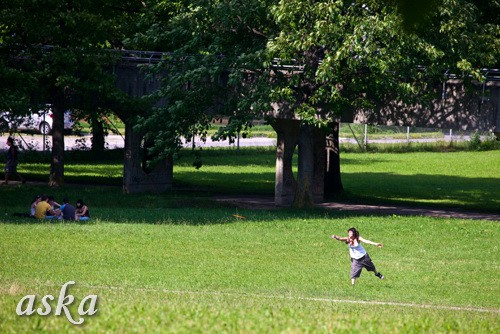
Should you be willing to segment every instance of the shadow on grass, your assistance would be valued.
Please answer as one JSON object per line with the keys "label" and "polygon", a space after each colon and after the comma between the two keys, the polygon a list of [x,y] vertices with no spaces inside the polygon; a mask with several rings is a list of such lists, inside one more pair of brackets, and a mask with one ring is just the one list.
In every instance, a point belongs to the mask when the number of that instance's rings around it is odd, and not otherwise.
{"label": "shadow on grass", "polygon": [[[10,221],[11,213],[28,212],[32,197],[37,194],[53,194],[58,202],[67,197],[73,202],[80,198],[86,202],[96,217],[130,221],[132,218],[138,221],[169,222],[184,221],[182,217],[190,217],[189,210],[201,211],[219,210],[236,213],[239,209],[233,206],[214,202],[211,197],[217,195],[245,196],[245,195],[273,197],[275,176],[274,169],[275,150],[263,149],[237,151],[233,150],[222,150],[206,151],[207,167],[197,170],[191,168],[174,172],[174,191],[161,194],[138,194],[122,195],[122,177],[115,175],[123,169],[115,160],[124,152],[120,151],[114,152],[115,157],[108,162],[92,165],[92,156],[87,152],[74,153],[74,159],[80,158],[79,154],[86,158],[80,163],[74,163],[67,166],[66,186],[51,189],[46,185],[49,176],[40,174],[40,168],[35,163],[27,176],[30,181],[37,180],[46,184],[33,184],[20,187],[12,186],[0,188],[1,214],[6,213]],[[368,204],[401,204],[413,206],[453,207],[471,211],[500,212],[500,178],[474,178],[443,175],[402,175],[385,172],[375,173],[366,172],[348,173],[343,172],[342,177],[346,191],[342,196],[326,197],[331,201],[344,201]],[[384,159],[366,160],[348,158],[343,160],[344,165],[357,164],[370,165],[385,161]],[[190,224],[218,223],[218,218],[200,214],[198,218],[188,219]],[[304,211],[296,212],[291,210],[292,217],[312,214],[316,211]],[[179,212],[187,210],[174,219],[166,213],[174,209]],[[288,216],[287,210],[279,209],[280,214]],[[224,169],[218,167],[224,165],[232,168]],[[88,172],[82,166],[88,166]],[[224,216],[224,212],[217,215]]]}
{"label": "shadow on grass", "polygon": [[390,160],[388,159],[381,159],[380,157],[374,158],[376,157],[375,155],[369,159],[365,159],[351,158],[341,157],[341,166],[351,165],[356,166],[367,166],[379,164],[379,163],[390,162]]}
{"label": "shadow on grass", "polygon": [[[342,173],[342,180],[346,192],[342,196],[326,197],[326,201],[345,200],[360,203],[372,204],[391,203],[419,206],[454,207],[469,210],[477,210],[489,212],[500,212],[500,178],[472,178],[442,175],[428,175],[424,174],[410,175],[404,175],[388,173]],[[194,192],[203,190],[207,196],[214,195],[241,195],[274,196],[274,173],[267,173],[223,174],[216,172],[200,172],[196,174],[184,172],[176,174],[175,185],[179,188]]]}
{"label": "shadow on grass", "polygon": [[320,219],[331,221],[345,219],[352,217],[365,217],[370,215],[360,213],[335,211],[319,208],[303,210],[285,209],[276,209],[260,210],[244,209],[227,204],[212,202],[212,206],[208,208],[198,207],[168,208],[157,208],[146,210],[135,208],[129,208],[118,211],[114,208],[106,207],[95,208],[91,220],[83,222],[79,221],[72,221],[41,219],[18,217],[16,213],[10,213],[5,216],[0,217],[0,225],[33,225],[67,226],[84,225],[88,226],[106,224],[130,224],[195,226],[224,225],[249,222],[267,224],[273,222],[296,220],[301,221]]}
{"label": "shadow on grass", "polygon": [[342,196],[326,198],[330,200],[342,199],[369,204],[392,203],[403,203],[407,205],[446,207],[455,207],[467,210],[477,210],[500,213],[500,178],[471,178],[441,175],[426,175],[422,174],[412,175],[403,175],[388,173],[342,173],[342,179],[346,193]]}

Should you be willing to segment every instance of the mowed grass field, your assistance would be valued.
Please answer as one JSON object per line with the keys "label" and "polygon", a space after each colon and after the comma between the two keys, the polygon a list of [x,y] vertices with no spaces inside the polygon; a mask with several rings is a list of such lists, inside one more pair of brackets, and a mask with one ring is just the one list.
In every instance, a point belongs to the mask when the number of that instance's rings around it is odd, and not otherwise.
{"label": "mowed grass field", "polygon": [[[95,218],[91,223],[3,222],[0,226],[1,275],[0,280],[0,328],[2,332],[106,332],[295,332],[452,333],[494,333],[500,331],[499,314],[500,310],[497,241],[500,236],[498,222],[402,217],[344,216],[329,212],[245,211],[230,208],[196,209],[167,209],[133,222]],[[58,296],[62,285],[72,279],[77,284],[68,291],[79,300],[90,294],[99,296],[98,313],[86,319],[82,326],[74,326],[63,316],[16,316],[15,309],[20,299],[27,294]],[[333,233],[343,234],[351,226],[357,226],[365,237],[385,244],[384,248],[366,247],[378,268],[387,278],[381,281],[365,270],[355,286],[351,286],[349,276],[350,264],[346,245],[328,238]],[[245,216],[244,220],[233,217],[235,213]],[[78,319],[75,305],[73,315]]]}
{"label": "mowed grass field", "polygon": [[[415,217],[358,215],[324,210],[245,210],[213,202],[209,195],[223,193],[243,193],[272,194],[273,157],[268,151],[256,150],[239,154],[210,153],[203,168],[196,171],[186,162],[176,166],[178,191],[166,194],[123,195],[119,187],[69,184],[53,190],[39,185],[1,187],[0,198],[5,214],[0,216],[0,332],[13,333],[45,332],[50,333],[73,332],[202,333],[496,333],[500,331],[499,227],[497,221],[485,221]],[[398,201],[430,204],[434,199],[442,205],[498,211],[498,151],[471,153],[435,154],[367,155],[344,155],[344,184],[353,199],[375,201]],[[78,301],[92,293],[99,297],[97,314],[85,317],[84,325],[73,326],[64,316],[16,316],[16,305],[26,294],[35,294],[40,308],[40,299],[48,293],[57,297],[62,285],[71,280],[77,283],[68,290]],[[60,197],[85,198],[93,217],[89,223],[42,222],[13,216],[17,212],[25,212],[33,194],[48,192]],[[354,225],[366,239],[384,243],[385,248],[366,247],[376,266],[387,278],[381,281],[365,270],[354,288],[349,281],[350,262],[346,245],[329,238],[333,234],[343,234]],[[101,177],[106,184],[113,184],[115,176],[99,176],[99,170],[107,170],[99,165],[85,177]],[[76,172],[68,178],[89,181],[76,173],[78,164],[68,164]],[[356,180],[365,184],[364,196],[357,187]],[[436,190],[448,184],[447,197]],[[77,304],[72,307],[73,317],[78,318]]]}

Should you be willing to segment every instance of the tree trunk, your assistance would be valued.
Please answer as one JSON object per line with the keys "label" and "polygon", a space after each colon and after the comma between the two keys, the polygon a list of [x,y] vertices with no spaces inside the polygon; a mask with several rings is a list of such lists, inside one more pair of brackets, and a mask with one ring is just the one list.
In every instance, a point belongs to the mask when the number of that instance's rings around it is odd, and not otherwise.
{"label": "tree trunk", "polygon": [[294,200],[293,207],[297,208],[314,207],[314,202],[313,190],[314,186],[314,146],[315,138],[314,134],[315,130],[314,125],[302,124],[300,129],[298,155],[298,169],[297,186]]}
{"label": "tree trunk", "polygon": [[92,137],[92,145],[91,147],[93,152],[97,153],[101,153],[104,152],[105,148],[105,134],[104,129],[103,122],[100,116],[95,115],[91,117]]}
{"label": "tree trunk", "polygon": [[52,150],[51,165],[49,179],[49,186],[54,187],[64,185],[64,118],[65,106],[63,97],[59,97],[54,100],[52,107],[53,118],[52,135]]}
{"label": "tree trunk", "polygon": [[324,178],[325,186],[325,194],[329,194],[329,195],[342,193],[344,190],[341,179],[340,168],[340,156],[339,135],[340,121],[336,121],[332,123],[331,122],[332,134],[327,137],[326,148],[325,180]]}
{"label": "tree trunk", "polygon": [[284,119],[275,119],[271,124],[276,132],[277,136],[276,166],[275,185],[275,205],[280,206],[289,206],[292,204],[296,188],[296,181],[293,172],[293,157],[295,149],[298,143],[298,139],[300,131],[300,121]]}
{"label": "tree trunk", "polygon": [[314,173],[313,194],[314,202],[317,203],[323,202],[324,198],[325,177],[326,145],[326,132],[324,129],[315,127],[314,130]]}

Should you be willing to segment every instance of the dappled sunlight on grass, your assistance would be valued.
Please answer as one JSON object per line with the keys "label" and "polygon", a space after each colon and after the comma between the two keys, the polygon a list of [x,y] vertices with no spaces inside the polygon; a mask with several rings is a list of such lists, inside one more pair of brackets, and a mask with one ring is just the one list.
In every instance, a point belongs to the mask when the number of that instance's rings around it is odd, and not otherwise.
{"label": "dappled sunlight on grass", "polygon": [[[419,153],[392,154],[382,153],[342,153],[341,172],[343,184],[346,192],[343,196],[344,200],[372,203],[398,202],[444,206],[455,206],[467,209],[497,211],[500,206],[500,151],[489,151],[485,152]],[[273,149],[266,148],[246,149],[239,151],[227,149],[205,150],[202,155],[203,165],[199,170],[193,167],[190,152],[185,152],[182,158],[174,162],[174,189],[184,189],[192,192],[203,191],[204,197],[213,194],[264,194],[272,196],[274,192],[275,170],[275,153]],[[89,162],[83,163],[79,159],[77,163],[67,163],[65,167],[65,178],[68,183],[122,185],[123,166],[121,161],[102,162],[93,164]],[[24,163],[20,165],[19,171],[29,179],[47,182],[50,164]],[[293,171],[297,174],[297,164],[295,159]]]}
{"label": "dappled sunlight on grass", "polygon": [[462,207],[472,209],[482,209],[497,210],[500,206],[500,178],[478,178],[444,175],[405,175],[390,173],[345,173],[343,175],[343,183],[350,196],[362,198],[372,202],[376,200],[384,202],[388,200],[401,201],[408,203],[437,204]]}
{"label": "dappled sunlight on grass", "polygon": [[90,165],[70,165],[65,168],[65,175],[70,176],[79,176],[86,177],[84,176],[103,177],[123,177],[123,166],[117,165],[94,165],[88,164]]}

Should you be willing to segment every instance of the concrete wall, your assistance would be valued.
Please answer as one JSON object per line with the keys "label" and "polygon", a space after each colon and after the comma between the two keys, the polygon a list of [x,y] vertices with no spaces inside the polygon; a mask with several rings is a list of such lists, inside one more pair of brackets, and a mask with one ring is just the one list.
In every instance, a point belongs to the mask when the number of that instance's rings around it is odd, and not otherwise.
{"label": "concrete wall", "polygon": [[471,88],[465,87],[461,81],[455,80],[449,80],[436,92],[440,97],[433,100],[427,105],[419,104],[408,105],[398,101],[389,101],[381,108],[377,110],[358,110],[352,115],[344,115],[343,121],[366,124],[407,126],[467,130],[479,130],[500,131],[500,82],[492,81],[483,84],[476,84]]}
{"label": "concrete wall", "polygon": [[[141,111],[142,106],[138,106],[137,113],[130,111],[122,114],[121,117],[125,124],[125,149],[124,166],[123,189],[124,193],[155,192],[163,192],[172,189],[173,171],[173,165],[171,159],[165,159],[158,164],[150,171],[144,164],[144,135],[133,128],[137,121],[137,116]],[[123,62],[113,67],[113,72],[116,77],[116,86],[130,97],[142,97],[151,94],[159,89],[161,82],[161,76],[149,74],[136,65],[139,64],[132,62]],[[166,103],[161,100],[156,102],[156,106]]]}
{"label": "concrete wall", "polygon": [[144,165],[143,156],[145,154],[143,151],[144,139],[141,133],[135,131],[132,123],[126,123],[125,144],[124,174],[123,179],[123,192],[128,193],[153,192],[157,193],[166,191],[172,189],[173,171],[173,165],[171,160],[165,159],[155,166],[152,170],[148,170]]}
{"label": "concrete wall", "polygon": [[116,87],[131,97],[142,97],[151,94],[159,89],[161,82],[161,76],[149,73],[148,73],[146,64],[141,68],[137,63],[127,62],[122,62],[113,66],[112,71],[116,79],[115,83]]}

